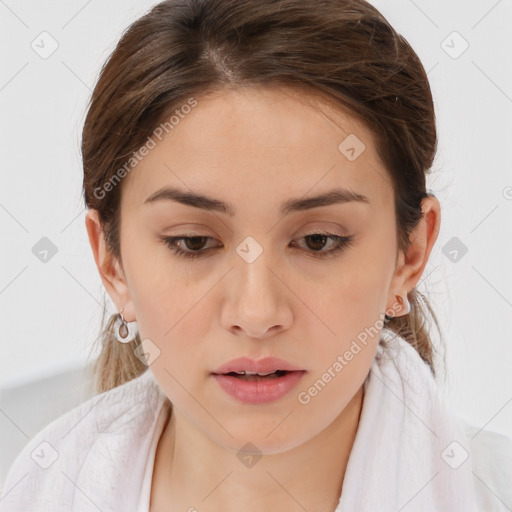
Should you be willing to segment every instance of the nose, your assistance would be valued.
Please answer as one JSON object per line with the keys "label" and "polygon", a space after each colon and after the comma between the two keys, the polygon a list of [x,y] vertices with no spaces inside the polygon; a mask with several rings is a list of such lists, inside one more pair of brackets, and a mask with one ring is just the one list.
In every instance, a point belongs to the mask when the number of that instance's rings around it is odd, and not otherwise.
{"label": "nose", "polygon": [[226,299],[223,303],[223,309],[221,313],[221,321],[224,328],[237,335],[258,339],[263,339],[274,335],[289,328],[292,322],[293,314],[289,301],[291,293],[279,277],[279,272],[275,266],[271,267],[263,252],[252,264],[244,261],[239,262],[225,281],[225,293]]}

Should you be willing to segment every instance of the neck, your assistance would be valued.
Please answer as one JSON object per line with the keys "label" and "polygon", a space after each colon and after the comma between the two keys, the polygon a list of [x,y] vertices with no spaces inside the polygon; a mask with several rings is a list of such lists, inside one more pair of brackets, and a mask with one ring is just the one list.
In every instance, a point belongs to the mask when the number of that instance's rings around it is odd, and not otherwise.
{"label": "neck", "polygon": [[265,454],[253,464],[242,465],[237,452],[219,445],[199,431],[180,414],[172,410],[159,442],[156,454],[151,497],[151,512],[195,510],[233,512],[243,510],[249,512],[273,509],[295,512],[334,511],[340,498],[347,465],[357,430],[364,396],[362,385],[349,403],[327,428],[311,439],[291,450],[275,454]]}

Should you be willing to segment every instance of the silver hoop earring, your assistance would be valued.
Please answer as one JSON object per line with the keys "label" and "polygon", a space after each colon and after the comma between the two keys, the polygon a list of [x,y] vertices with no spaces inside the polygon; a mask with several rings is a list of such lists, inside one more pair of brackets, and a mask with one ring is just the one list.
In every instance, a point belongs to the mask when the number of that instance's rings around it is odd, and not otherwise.
{"label": "silver hoop earring", "polygon": [[122,314],[124,307],[123,307],[117,316],[115,325],[114,330],[116,338],[120,343],[129,343],[135,339],[137,332],[137,321],[126,322]]}

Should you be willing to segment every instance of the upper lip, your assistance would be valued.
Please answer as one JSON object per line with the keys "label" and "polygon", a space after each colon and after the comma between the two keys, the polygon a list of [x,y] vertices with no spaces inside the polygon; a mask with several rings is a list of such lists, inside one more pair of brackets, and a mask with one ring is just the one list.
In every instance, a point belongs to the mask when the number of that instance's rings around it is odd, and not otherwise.
{"label": "upper lip", "polygon": [[257,360],[252,359],[248,357],[241,357],[230,361],[221,366],[211,373],[216,374],[226,374],[232,372],[242,372],[244,371],[252,373],[272,373],[278,370],[293,371],[302,371],[304,370],[284,360],[273,357],[267,357]]}

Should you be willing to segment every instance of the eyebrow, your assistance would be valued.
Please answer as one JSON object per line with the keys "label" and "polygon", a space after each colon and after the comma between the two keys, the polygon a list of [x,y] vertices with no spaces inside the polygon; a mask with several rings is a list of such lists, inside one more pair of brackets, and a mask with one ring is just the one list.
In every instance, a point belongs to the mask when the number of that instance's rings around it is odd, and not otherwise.
{"label": "eyebrow", "polygon": [[[236,214],[236,210],[231,203],[226,202],[200,194],[193,192],[186,191],[171,187],[164,187],[151,194],[144,202],[144,204],[150,204],[162,201],[173,201],[186,205],[210,211],[214,211],[228,215],[232,217]],[[319,207],[342,203],[356,202],[370,204],[368,198],[363,195],[344,188],[338,188],[321,194],[316,196],[295,198],[285,201],[281,206],[280,211],[282,215],[286,215],[292,212],[303,211]]]}

